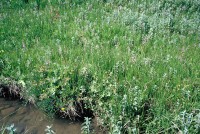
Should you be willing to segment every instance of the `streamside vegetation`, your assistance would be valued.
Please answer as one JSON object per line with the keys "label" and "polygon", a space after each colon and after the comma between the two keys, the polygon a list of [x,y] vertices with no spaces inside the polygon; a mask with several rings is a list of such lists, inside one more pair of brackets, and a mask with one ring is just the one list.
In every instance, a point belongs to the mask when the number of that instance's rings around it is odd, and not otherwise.
{"label": "streamside vegetation", "polygon": [[[88,119],[96,116],[99,126],[108,133],[118,134],[123,133],[137,134],[142,133],[177,133],[181,134],[194,133],[200,133],[200,16],[200,0],[82,0],[0,0],[0,86],[1,96],[8,94],[16,95],[28,102],[33,103],[40,108],[49,114],[57,115],[61,117],[74,119],[88,117]],[[88,133],[89,129],[83,129]]]}

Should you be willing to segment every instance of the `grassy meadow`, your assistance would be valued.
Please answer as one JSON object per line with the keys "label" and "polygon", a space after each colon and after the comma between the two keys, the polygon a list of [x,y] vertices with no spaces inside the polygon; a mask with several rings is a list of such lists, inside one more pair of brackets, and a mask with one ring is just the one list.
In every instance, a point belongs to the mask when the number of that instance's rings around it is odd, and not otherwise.
{"label": "grassy meadow", "polygon": [[98,123],[106,132],[114,134],[131,133],[129,134],[150,133],[154,134],[167,133],[191,134],[200,133],[200,0],[194,0],[84,0],[29,0],[27,4],[22,0],[1,0],[0,5],[0,84],[8,84],[17,83],[21,88],[20,96],[28,102],[33,103],[49,114],[56,114],[73,119],[78,116],[86,117],[93,113],[98,120]]}

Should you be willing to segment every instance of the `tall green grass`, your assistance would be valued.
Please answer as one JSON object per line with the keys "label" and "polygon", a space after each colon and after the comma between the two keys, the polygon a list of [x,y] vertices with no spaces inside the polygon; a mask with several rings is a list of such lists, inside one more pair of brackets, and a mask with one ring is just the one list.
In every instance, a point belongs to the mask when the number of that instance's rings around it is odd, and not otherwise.
{"label": "tall green grass", "polygon": [[[49,113],[60,113],[64,116],[86,116],[81,109],[90,109],[98,118],[101,125],[105,127],[108,132],[113,133],[196,133],[200,132],[199,118],[200,114],[200,66],[199,62],[200,56],[200,2],[197,0],[176,0],[178,1],[165,0],[161,1],[157,0],[100,0],[96,1],[86,0],[78,0],[72,1],[68,0],[52,1],[37,1],[31,0],[26,4],[22,1],[8,1],[2,0],[0,4],[0,69],[1,80],[8,77],[16,81],[25,83],[25,88],[24,95],[27,100],[35,103],[41,108]],[[38,4],[41,6],[38,10]]]}

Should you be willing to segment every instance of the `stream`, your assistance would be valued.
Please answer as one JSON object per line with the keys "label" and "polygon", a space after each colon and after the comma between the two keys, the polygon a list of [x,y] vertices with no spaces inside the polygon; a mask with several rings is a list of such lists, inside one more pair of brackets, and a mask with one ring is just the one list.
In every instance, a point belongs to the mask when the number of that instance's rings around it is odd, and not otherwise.
{"label": "stream", "polygon": [[[33,105],[29,105],[29,104],[25,106],[22,102],[18,101],[6,100],[4,98],[0,98],[0,130],[3,127],[9,126],[14,123],[14,127],[16,128],[16,133],[19,134],[46,134],[45,130],[48,126],[52,125],[52,130],[57,134],[81,134],[81,126],[82,122],[78,121],[72,121],[68,119],[52,118],[49,117],[40,110],[35,108]],[[102,133],[97,131],[99,129],[94,127],[94,130],[98,132],[95,133]]]}

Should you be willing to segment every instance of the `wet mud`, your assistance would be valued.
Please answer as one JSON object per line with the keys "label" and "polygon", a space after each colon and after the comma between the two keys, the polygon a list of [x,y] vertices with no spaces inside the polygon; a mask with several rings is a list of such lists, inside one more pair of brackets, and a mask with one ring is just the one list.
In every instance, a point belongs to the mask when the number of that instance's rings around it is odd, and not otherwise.
{"label": "wet mud", "polygon": [[46,134],[45,130],[48,126],[52,125],[52,129],[57,133],[55,134],[81,134],[81,126],[82,122],[77,121],[73,121],[66,119],[55,118],[53,119],[49,117],[40,110],[36,109],[33,105],[26,105],[21,102],[17,101],[9,100],[5,100],[4,98],[0,98],[0,126],[8,126],[14,123],[14,127],[17,129],[16,132],[18,134]]}
{"label": "wet mud", "polygon": [[[23,97],[20,96],[20,86],[14,84],[6,85],[2,85],[1,83],[0,88],[0,132],[2,132],[2,128],[12,125],[10,124],[14,124],[14,128],[16,128],[15,134],[43,134],[48,133],[44,131],[47,127],[48,126],[52,126],[52,130],[57,134],[81,134],[81,125],[84,121],[76,120],[72,120],[64,118],[52,118],[48,117],[45,113],[38,109],[32,104],[27,104],[25,105],[23,101]],[[91,126],[91,131],[96,134],[106,134],[106,132],[101,130],[99,126],[97,125],[97,121],[95,117],[92,121]]]}

